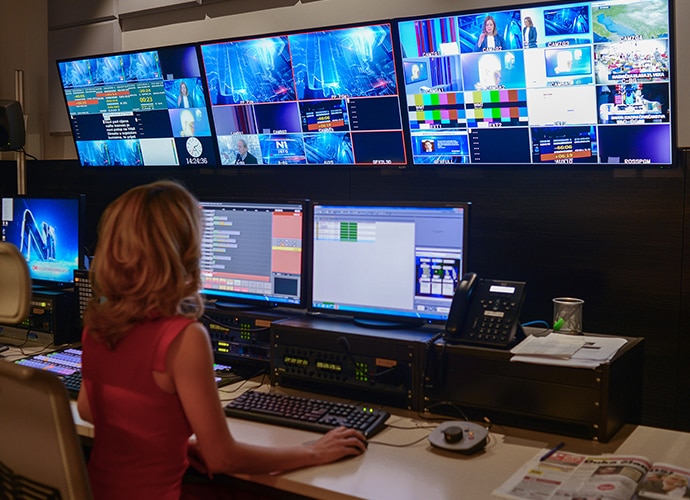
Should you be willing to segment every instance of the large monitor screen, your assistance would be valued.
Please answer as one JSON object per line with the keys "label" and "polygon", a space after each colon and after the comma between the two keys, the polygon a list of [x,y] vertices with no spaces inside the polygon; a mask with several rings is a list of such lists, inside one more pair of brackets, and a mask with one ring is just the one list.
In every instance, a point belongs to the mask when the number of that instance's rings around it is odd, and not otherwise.
{"label": "large monitor screen", "polygon": [[401,47],[405,99],[410,130],[413,164],[593,164],[670,166],[674,160],[675,133],[672,124],[672,75],[671,52],[674,46],[670,25],[669,0],[604,0],[568,3],[548,3],[402,20],[397,22],[397,42]]}
{"label": "large monitor screen", "polygon": [[81,232],[81,224],[83,220],[84,200],[83,196],[70,198],[39,198],[18,196],[2,198],[2,241],[14,244],[26,259],[33,284],[38,286],[57,287],[73,284],[74,269],[79,269],[82,253]]}
{"label": "large monitor screen", "polygon": [[209,300],[215,300],[217,306],[242,308],[251,305],[265,307],[285,306],[298,307],[303,305],[304,275],[304,255],[305,213],[304,202],[251,202],[229,201],[200,201],[205,223],[202,244],[202,258],[201,262],[202,292]]}
{"label": "large monitor screen", "polygon": [[159,48],[127,53],[58,61],[58,67],[78,156],[82,166],[105,167],[179,166],[202,167],[218,164],[216,148],[212,135],[204,80],[201,76],[197,46],[190,45]]}
{"label": "large monitor screen", "polygon": [[316,311],[349,315],[360,321],[370,320],[397,323],[439,323],[446,321],[456,284],[465,271],[468,231],[469,203],[420,203],[414,204],[394,203],[388,204],[372,203],[313,203],[312,291],[311,308]]}
{"label": "large monitor screen", "polygon": [[405,165],[407,160],[390,23],[369,25],[201,44],[202,57],[209,88],[212,111],[222,165],[284,165],[288,164],[333,165]]}

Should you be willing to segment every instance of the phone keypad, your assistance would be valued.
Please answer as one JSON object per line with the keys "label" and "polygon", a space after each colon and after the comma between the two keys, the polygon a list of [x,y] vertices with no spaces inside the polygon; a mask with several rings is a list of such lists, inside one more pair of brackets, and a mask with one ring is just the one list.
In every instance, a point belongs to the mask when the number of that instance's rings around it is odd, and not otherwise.
{"label": "phone keypad", "polygon": [[483,343],[494,344],[505,344],[510,340],[514,324],[512,311],[513,313],[517,306],[516,301],[499,299],[484,299],[480,301],[483,312],[469,333],[469,338]]}

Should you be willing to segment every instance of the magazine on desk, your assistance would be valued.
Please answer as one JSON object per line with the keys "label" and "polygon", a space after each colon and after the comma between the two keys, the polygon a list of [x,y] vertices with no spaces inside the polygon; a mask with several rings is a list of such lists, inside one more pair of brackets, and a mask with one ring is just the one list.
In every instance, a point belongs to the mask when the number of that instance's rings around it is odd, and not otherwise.
{"label": "magazine on desk", "polygon": [[641,499],[667,499],[690,498],[690,471],[667,463],[651,463],[646,457],[621,455],[591,456],[558,451],[542,461],[544,451],[540,453],[522,467],[499,488],[493,492],[494,496],[508,499],[573,500],[618,500]]}

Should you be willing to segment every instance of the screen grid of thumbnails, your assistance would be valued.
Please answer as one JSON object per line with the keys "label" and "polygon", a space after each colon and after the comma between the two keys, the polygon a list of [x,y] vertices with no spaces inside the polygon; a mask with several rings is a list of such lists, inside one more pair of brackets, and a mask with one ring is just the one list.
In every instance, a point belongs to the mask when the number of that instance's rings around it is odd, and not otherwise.
{"label": "screen grid of thumbnails", "polygon": [[229,39],[84,58],[57,61],[78,158],[84,167],[141,166],[222,167],[249,165],[323,165],[377,166],[589,164],[619,166],[673,166],[675,134],[671,113],[673,93],[671,0],[606,0],[571,3],[535,3],[483,11],[460,12],[241,39]]}

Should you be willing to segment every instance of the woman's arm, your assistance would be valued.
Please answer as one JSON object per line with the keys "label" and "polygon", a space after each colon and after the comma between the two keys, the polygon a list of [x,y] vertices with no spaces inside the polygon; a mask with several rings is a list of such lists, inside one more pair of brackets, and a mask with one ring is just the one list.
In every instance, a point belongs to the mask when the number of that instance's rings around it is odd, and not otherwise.
{"label": "woman's arm", "polygon": [[365,451],[365,438],[359,431],[342,428],[330,431],[313,444],[293,447],[264,447],[251,445],[236,441],[231,434],[219,399],[214,376],[212,351],[207,333],[201,324],[193,323],[172,343],[167,355],[167,368],[174,381],[175,388],[197,440],[196,450],[202,458],[209,472],[224,473],[265,473],[295,469],[334,461],[349,455],[358,455]]}
{"label": "woman's arm", "polygon": [[93,424],[93,419],[84,384],[82,384],[78,394],[77,407],[80,417],[84,420],[88,422]]}

